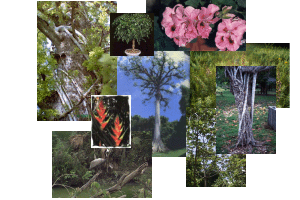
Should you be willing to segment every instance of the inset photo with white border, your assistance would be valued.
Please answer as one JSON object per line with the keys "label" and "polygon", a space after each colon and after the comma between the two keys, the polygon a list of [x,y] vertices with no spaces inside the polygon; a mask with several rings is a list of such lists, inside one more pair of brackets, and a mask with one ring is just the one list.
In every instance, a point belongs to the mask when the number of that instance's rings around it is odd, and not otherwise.
{"label": "inset photo with white border", "polygon": [[91,101],[92,109],[92,118],[91,141],[91,148],[105,148],[109,147],[126,148],[131,148],[131,99],[131,95],[92,95]]}

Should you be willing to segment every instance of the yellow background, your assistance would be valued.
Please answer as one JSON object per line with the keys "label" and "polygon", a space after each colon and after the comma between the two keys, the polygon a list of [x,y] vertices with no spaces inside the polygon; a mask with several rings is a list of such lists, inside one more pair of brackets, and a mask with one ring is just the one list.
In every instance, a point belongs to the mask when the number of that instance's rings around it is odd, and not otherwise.
{"label": "yellow background", "polygon": [[[51,182],[52,178],[52,151],[52,131],[83,131],[90,130],[90,122],[37,122],[36,87],[36,1],[29,0],[25,1],[1,1],[1,32],[1,79],[1,171],[0,186],[2,199],[48,199],[52,198]],[[277,1],[273,0],[247,0],[247,43],[291,43],[290,48],[291,65],[290,76],[291,84],[290,88],[291,96],[290,109],[277,109],[277,155],[247,155],[247,187],[243,188],[185,188],[185,158],[153,158],[153,199],[244,199],[298,199],[300,186],[299,168],[299,141],[300,137],[299,120],[299,109],[298,105],[300,73],[299,34],[299,3],[294,0]],[[118,0],[118,12],[146,12],[146,0]]]}

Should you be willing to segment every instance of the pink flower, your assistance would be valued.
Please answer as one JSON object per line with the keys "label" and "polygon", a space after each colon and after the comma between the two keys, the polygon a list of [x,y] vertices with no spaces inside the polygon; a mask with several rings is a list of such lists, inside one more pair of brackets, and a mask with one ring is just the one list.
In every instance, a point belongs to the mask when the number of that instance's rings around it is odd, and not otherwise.
{"label": "pink flower", "polygon": [[191,41],[190,40],[184,37],[176,37],[175,36],[174,41],[177,45],[181,47],[181,46],[185,46],[187,43],[187,42]]}
{"label": "pink flower", "polygon": [[238,18],[232,19],[235,15],[228,12],[233,8],[230,6],[224,6],[221,12],[219,7],[213,4],[209,4],[207,8],[203,7],[201,9],[196,9],[190,6],[184,8],[182,4],[178,4],[172,8],[167,7],[163,13],[163,19],[161,24],[165,32],[168,37],[173,38],[174,42],[179,46],[185,46],[193,39],[198,37],[202,39],[204,38],[208,38],[212,30],[210,25],[215,23],[223,17],[223,21],[219,25],[215,40],[217,47],[221,50],[226,50],[235,51],[239,48],[243,34],[245,31],[245,21]]}
{"label": "pink flower", "polygon": [[215,23],[220,19],[218,18],[213,18],[215,13],[218,11],[219,11],[219,7],[213,4],[209,4],[207,8],[203,7],[200,9],[203,10],[205,14],[204,17],[205,15],[205,20],[210,23],[214,24]]}
{"label": "pink flower", "polygon": [[188,18],[191,20],[197,20],[197,18],[200,13],[200,9],[194,9],[193,7],[189,6],[186,8],[185,7],[184,13],[187,17]]}
{"label": "pink flower", "polygon": [[173,23],[172,16],[173,13],[174,15],[174,12],[172,8],[166,7],[165,11],[163,13],[163,19],[161,23],[161,24],[164,28],[166,25],[166,24]]}
{"label": "pink flower", "polygon": [[208,38],[209,35],[212,29],[209,25],[212,24],[216,23],[219,19],[220,18],[213,18],[216,11],[217,12],[219,9],[219,7],[213,4],[209,4],[208,8],[202,7],[198,16],[198,20],[199,20],[197,24],[198,35],[202,37],[203,38]]}
{"label": "pink flower", "polygon": [[233,18],[229,19],[223,19],[222,24],[221,22],[218,26],[218,31],[216,35],[215,41],[218,48],[223,51],[227,50],[232,51],[236,51],[239,47],[241,43],[241,40],[245,31],[246,31],[246,21],[238,18],[232,19]]}
{"label": "pink flower", "polygon": [[169,23],[165,24],[165,31],[166,35],[170,38],[173,38],[179,36],[180,30],[181,30],[182,33],[182,30],[180,29],[180,25],[178,26],[177,26],[173,23]]}
{"label": "pink flower", "polygon": [[177,4],[173,9],[168,7],[165,10],[163,14],[163,19],[161,23],[162,26],[164,27],[166,35],[171,38],[172,38],[184,35],[185,33],[185,27],[182,26],[182,23],[186,21],[186,17],[184,14],[184,8],[181,4]]}
{"label": "pink flower", "polygon": [[194,9],[193,7],[189,6],[186,9],[185,7],[184,13],[186,16],[187,17],[185,22],[183,23],[185,28],[185,37],[191,40],[197,37],[198,35],[198,34],[197,30],[195,26],[196,26],[196,21],[198,16],[200,12],[200,10],[198,9]]}
{"label": "pink flower", "polygon": [[206,39],[208,38],[210,33],[212,29],[209,25],[209,23],[205,23],[204,21],[199,21],[197,24],[198,35],[202,37],[202,38],[206,38]]}
{"label": "pink flower", "polygon": [[180,4],[178,4],[173,8],[173,12],[176,13],[172,15],[172,19],[175,24],[178,25],[185,22],[187,19],[187,17],[184,12],[185,12],[185,8]]}

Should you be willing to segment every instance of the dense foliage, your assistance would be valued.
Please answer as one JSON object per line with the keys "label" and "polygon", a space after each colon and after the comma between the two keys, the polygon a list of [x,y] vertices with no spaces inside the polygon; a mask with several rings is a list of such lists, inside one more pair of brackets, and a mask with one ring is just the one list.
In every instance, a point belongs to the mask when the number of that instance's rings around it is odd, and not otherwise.
{"label": "dense foliage", "polygon": [[227,154],[221,156],[221,159],[219,163],[220,171],[218,179],[215,182],[212,186],[217,187],[246,187],[246,156],[247,155],[243,154],[225,155]]}
{"label": "dense foliage", "polygon": [[127,43],[128,43],[134,39],[140,44],[140,40],[145,40],[145,36],[146,37],[148,38],[153,28],[153,22],[151,18],[150,18],[148,14],[140,13],[127,13],[129,14],[124,14],[118,17],[113,21],[112,25],[117,27],[116,28],[114,33],[114,37]]}
{"label": "dense foliage", "polygon": [[[167,117],[163,116],[160,117],[161,121],[161,137],[164,144],[171,150],[183,148],[185,147],[185,118],[181,119],[178,121],[169,122]],[[151,116],[148,118],[144,118],[138,115],[134,115],[131,122],[132,124],[131,130],[134,131],[148,131],[152,134],[154,133],[155,116]],[[152,139],[152,135],[151,136]]]}
{"label": "dense foliage", "polygon": [[211,108],[200,108],[197,110],[193,106],[187,113],[187,171],[187,186],[195,187],[204,186],[208,186],[208,180],[213,177],[217,176],[217,165],[216,165],[218,157],[215,154],[215,131],[214,127],[215,119],[215,109]]}
{"label": "dense foliage", "polygon": [[48,52],[47,47],[47,39],[45,35],[43,34],[38,30],[37,31],[37,105],[41,105],[39,106],[44,108],[43,109],[39,109],[37,115],[37,120],[40,121],[49,119],[51,116],[55,116],[58,114],[56,110],[46,105],[44,105],[44,100],[51,96],[55,91],[55,80],[53,77],[53,72],[56,68],[56,61],[52,56],[48,56],[47,53]]}
{"label": "dense foliage", "polygon": [[216,65],[214,64],[215,60],[214,55],[220,52],[191,52],[190,61],[190,66],[191,98],[191,106],[211,108],[216,107],[216,101],[215,97],[216,85],[215,83],[216,79]]}
{"label": "dense foliage", "polygon": [[[56,188],[65,185],[72,192],[74,192],[73,187],[80,187],[89,181],[96,172],[93,170],[89,170],[90,162],[94,160],[94,156],[102,158],[103,150],[94,148],[90,148],[91,142],[90,132],[85,132],[75,131],[71,132],[65,131],[54,131],[52,135],[52,183]],[[110,149],[109,156],[109,162],[113,169],[104,167],[102,169],[102,173],[91,186],[92,187],[88,189],[91,197],[102,189],[106,189],[115,184],[124,173],[134,170],[146,161],[150,167],[144,175],[136,177],[134,181],[139,184],[130,185],[130,190],[132,190],[128,196],[137,197],[133,195],[139,195],[138,189],[143,188],[145,182],[151,189],[151,170],[152,160],[151,141],[152,141],[151,132],[132,132],[132,148],[114,149]],[[148,192],[146,192],[148,197],[151,197]],[[95,185],[101,186],[95,188]]]}
{"label": "dense foliage", "polygon": [[246,186],[246,162],[245,155],[217,155],[215,147],[216,143],[215,116],[215,108],[205,108],[189,107],[187,114],[187,147],[186,170],[186,187],[209,187],[213,186],[218,187],[242,187]]}

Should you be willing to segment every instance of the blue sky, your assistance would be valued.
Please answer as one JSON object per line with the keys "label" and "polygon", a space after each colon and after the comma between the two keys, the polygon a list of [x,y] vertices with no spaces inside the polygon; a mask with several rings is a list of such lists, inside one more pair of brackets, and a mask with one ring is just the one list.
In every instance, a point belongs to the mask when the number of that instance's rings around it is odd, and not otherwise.
{"label": "blue sky", "polygon": [[[138,115],[147,119],[150,115],[155,116],[155,99],[153,98],[149,101],[144,104],[141,102],[148,96],[142,94],[140,87],[134,86],[134,82],[140,83],[138,81],[133,79],[125,75],[124,71],[120,70],[119,63],[128,64],[128,56],[118,56],[117,85],[117,95],[131,95],[131,116]],[[183,67],[186,73],[186,78],[179,80],[175,78],[172,79],[176,85],[175,89],[170,87],[167,88],[173,91],[173,95],[168,95],[164,94],[164,98],[165,97],[169,98],[169,108],[168,106],[164,112],[164,107],[161,106],[160,115],[169,118],[169,121],[179,120],[181,116],[181,113],[179,109],[179,102],[181,98],[180,88],[179,90],[180,85],[184,85],[189,87],[189,70],[190,66],[189,61],[189,56],[188,56],[182,52],[167,52],[168,56],[175,61],[175,63],[182,61],[183,63]],[[142,62],[144,66],[150,66],[150,62],[145,62],[151,57],[144,57]]]}

